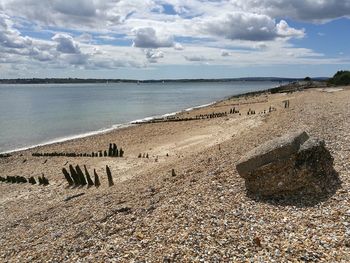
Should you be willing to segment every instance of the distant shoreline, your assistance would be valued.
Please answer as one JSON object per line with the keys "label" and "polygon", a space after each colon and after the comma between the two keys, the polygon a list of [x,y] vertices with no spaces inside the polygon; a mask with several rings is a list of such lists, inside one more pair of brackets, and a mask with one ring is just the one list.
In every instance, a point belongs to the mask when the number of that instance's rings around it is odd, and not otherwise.
{"label": "distant shoreline", "polygon": [[[0,84],[65,84],[104,83],[133,83],[137,84],[152,83],[176,83],[215,82],[226,82],[249,81],[254,81],[291,82],[304,80],[301,78],[290,78],[268,77],[248,77],[246,78],[230,78],[208,79],[166,79],[152,80],[154,79],[146,80],[122,79],[96,79],[88,78],[90,79],[76,78],[31,78],[9,79],[0,79]],[[329,78],[321,77],[316,78],[312,79],[320,81],[325,80]]]}
{"label": "distant shoreline", "polygon": [[217,103],[222,102],[231,98],[236,98],[261,94],[268,92],[274,89],[278,89],[279,87],[275,88],[250,92],[227,96],[219,100],[210,102],[202,105],[198,105],[188,108],[177,111],[154,116],[147,116],[141,119],[133,120],[129,122],[112,124],[112,126],[103,128],[96,130],[84,132],[84,133],[68,135],[64,137],[55,138],[47,141],[43,141],[39,143],[16,148],[10,150],[0,151],[0,154],[12,154],[29,150],[33,150],[33,149],[60,143],[65,143],[65,142],[94,136],[104,134],[120,129],[143,124],[152,123],[152,119],[153,120],[161,118],[165,118],[169,116],[174,116],[179,113],[188,112],[197,109],[209,107]]}
{"label": "distant shoreline", "polygon": [[93,136],[106,133],[123,128],[129,127],[131,126],[152,123],[153,120],[161,118],[165,118],[169,116],[174,116],[177,114],[211,106],[218,103],[234,98],[239,98],[241,97],[259,95],[268,92],[273,93],[277,93],[286,86],[284,85],[271,88],[265,89],[257,91],[245,92],[233,95],[230,95],[214,101],[201,105],[194,105],[188,108],[182,109],[178,111],[163,114],[154,116],[147,116],[141,119],[132,120],[132,121],[124,123],[119,123],[113,124],[109,127],[101,128],[97,130],[88,131],[81,133],[68,135],[64,137],[60,137],[37,143],[7,150],[1,151],[0,149],[0,154],[13,154],[19,152],[30,150],[43,146],[47,146],[55,144]]}
{"label": "distant shoreline", "polygon": [[74,140],[108,133],[118,129],[125,128],[136,125],[140,125],[150,123],[154,123],[154,120],[167,118],[169,116],[174,116],[181,113],[192,111],[197,109],[210,107],[215,104],[219,103],[235,98],[257,96],[265,93],[269,93],[274,94],[274,93],[291,92],[297,91],[298,88],[287,84],[271,88],[255,91],[241,93],[224,97],[221,99],[207,103],[202,105],[198,105],[194,106],[174,112],[166,113],[161,115],[153,116],[147,116],[141,119],[137,120],[133,120],[129,122],[125,123],[120,123],[114,124],[110,127],[107,127],[92,131],[88,131],[83,133],[78,134],[74,134],[63,137],[56,138],[46,141],[35,144],[12,149],[10,150],[0,151],[0,154],[11,154],[24,151],[31,150],[38,147],[47,146],[59,143],[63,143]]}

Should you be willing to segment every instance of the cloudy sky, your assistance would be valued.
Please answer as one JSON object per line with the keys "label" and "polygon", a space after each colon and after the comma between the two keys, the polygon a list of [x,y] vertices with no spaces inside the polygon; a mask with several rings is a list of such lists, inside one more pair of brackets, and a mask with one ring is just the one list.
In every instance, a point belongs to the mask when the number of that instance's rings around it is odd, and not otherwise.
{"label": "cloudy sky", "polygon": [[120,78],[142,79],[161,78],[211,78],[257,76],[281,76],[288,77],[319,76],[331,76],[337,69],[350,69],[350,0],[175,0],[0,0],[0,78],[45,77]]}

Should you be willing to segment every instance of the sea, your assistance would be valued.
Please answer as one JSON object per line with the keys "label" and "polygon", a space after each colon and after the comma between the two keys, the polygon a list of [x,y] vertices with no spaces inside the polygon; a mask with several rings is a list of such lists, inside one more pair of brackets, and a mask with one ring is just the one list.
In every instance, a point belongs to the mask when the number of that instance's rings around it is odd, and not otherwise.
{"label": "sea", "polygon": [[105,132],[130,125],[134,122],[146,120],[161,116],[173,114],[177,112],[207,105],[230,96],[249,92],[263,90],[277,86],[278,82],[262,81],[235,81],[231,82],[200,82],[178,83],[116,83],[80,84],[0,84],[0,153],[15,151],[46,144],[63,141]]}

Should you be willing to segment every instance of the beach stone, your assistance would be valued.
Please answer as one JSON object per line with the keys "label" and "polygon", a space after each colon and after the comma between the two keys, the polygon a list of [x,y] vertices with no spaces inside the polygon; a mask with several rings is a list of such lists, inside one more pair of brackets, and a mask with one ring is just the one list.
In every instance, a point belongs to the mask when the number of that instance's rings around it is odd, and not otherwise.
{"label": "beach stone", "polygon": [[302,191],[315,194],[327,192],[330,188],[336,184],[339,180],[333,167],[333,158],[328,150],[326,149],[324,141],[315,138],[311,138],[304,132],[300,132],[290,133],[283,136],[267,142],[249,152],[241,158],[236,167],[238,172],[245,180],[246,189],[250,193],[265,196],[276,196],[296,193]]}

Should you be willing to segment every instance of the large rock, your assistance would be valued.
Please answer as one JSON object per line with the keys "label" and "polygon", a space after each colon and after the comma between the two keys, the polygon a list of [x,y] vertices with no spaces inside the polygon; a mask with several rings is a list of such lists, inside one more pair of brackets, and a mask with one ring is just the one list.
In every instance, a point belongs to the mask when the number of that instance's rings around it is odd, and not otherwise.
{"label": "large rock", "polygon": [[249,193],[265,196],[276,196],[288,194],[292,194],[301,190],[311,193],[321,193],[326,192],[334,185],[338,178],[333,168],[333,158],[329,152],[325,147],[324,141],[315,138],[311,138],[304,132],[294,132],[267,142],[246,154],[239,162],[236,167],[237,171],[245,180],[246,187]]}

